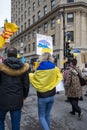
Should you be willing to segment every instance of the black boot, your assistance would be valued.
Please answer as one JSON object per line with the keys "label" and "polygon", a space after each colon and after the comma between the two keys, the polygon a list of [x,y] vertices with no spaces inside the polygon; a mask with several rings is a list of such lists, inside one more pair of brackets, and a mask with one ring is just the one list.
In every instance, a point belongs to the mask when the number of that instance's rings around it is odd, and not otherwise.
{"label": "black boot", "polygon": [[82,96],[78,99],[81,101],[83,101],[83,97]]}
{"label": "black boot", "polygon": [[70,113],[71,115],[75,115],[75,112],[74,111],[70,111]]}
{"label": "black boot", "polygon": [[86,96],[87,96],[87,92],[83,95]]}

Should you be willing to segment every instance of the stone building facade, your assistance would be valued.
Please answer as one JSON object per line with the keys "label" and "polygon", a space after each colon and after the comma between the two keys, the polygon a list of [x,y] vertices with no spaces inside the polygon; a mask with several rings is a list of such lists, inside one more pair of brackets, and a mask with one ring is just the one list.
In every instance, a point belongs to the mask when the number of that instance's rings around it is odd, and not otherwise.
{"label": "stone building facade", "polygon": [[[12,46],[16,46],[18,49],[20,53],[21,51],[21,47],[24,51],[23,54],[29,62],[33,63],[38,57],[38,55],[36,55],[36,34],[38,33],[43,34],[48,36],[52,36],[53,40],[53,54],[55,58],[56,63],[61,69],[63,66],[62,62],[63,60],[64,42],[64,38],[63,31],[64,33],[63,22],[63,15],[62,15],[64,12],[65,25],[66,41],[68,40],[67,35],[69,32],[71,41],[70,46],[72,46],[74,48],[78,48],[81,52],[77,57],[79,66],[81,66],[81,67],[87,62],[85,59],[83,63],[82,64],[81,57],[81,53],[84,54],[87,50],[87,0],[11,0],[11,21],[16,23],[19,27],[19,29],[17,33],[11,38],[11,42]],[[60,12],[60,24],[58,20],[58,15]],[[65,8],[65,10],[62,9]],[[82,56],[83,58],[85,57],[83,56]],[[22,47],[21,45],[22,43]]]}

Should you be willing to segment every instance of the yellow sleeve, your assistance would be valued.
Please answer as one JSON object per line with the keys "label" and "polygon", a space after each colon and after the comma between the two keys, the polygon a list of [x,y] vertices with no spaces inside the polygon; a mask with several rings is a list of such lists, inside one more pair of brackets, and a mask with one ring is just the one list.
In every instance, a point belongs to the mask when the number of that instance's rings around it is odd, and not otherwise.
{"label": "yellow sleeve", "polygon": [[62,79],[63,81],[63,77],[61,73],[59,68],[56,67],[56,69],[58,80],[58,84]]}

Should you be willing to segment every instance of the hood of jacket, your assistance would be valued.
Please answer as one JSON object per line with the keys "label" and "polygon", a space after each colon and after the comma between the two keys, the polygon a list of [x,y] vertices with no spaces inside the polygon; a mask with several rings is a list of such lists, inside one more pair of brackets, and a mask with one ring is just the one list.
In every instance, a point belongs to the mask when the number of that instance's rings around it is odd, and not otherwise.
{"label": "hood of jacket", "polygon": [[17,70],[23,67],[24,64],[18,59],[14,57],[10,57],[4,60],[4,64],[12,69],[16,69]]}
{"label": "hood of jacket", "polygon": [[1,63],[0,66],[0,71],[2,71],[7,74],[11,76],[17,76],[21,75],[27,71],[28,71],[29,67],[29,64],[25,63],[25,64],[20,61],[19,59],[13,57],[9,57],[11,58],[6,58],[8,59],[4,60],[4,63]]}

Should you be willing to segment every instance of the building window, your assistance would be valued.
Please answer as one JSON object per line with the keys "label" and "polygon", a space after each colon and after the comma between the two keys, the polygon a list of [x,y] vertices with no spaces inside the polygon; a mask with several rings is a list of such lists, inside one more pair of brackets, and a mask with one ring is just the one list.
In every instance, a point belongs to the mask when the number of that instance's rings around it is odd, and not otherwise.
{"label": "building window", "polygon": [[38,11],[38,19],[42,18],[41,17],[41,11]]}
{"label": "building window", "polygon": [[21,15],[21,22],[23,22],[23,15]]}
{"label": "building window", "polygon": [[30,44],[28,44],[28,52],[30,52]]}
{"label": "building window", "polygon": [[17,10],[16,12],[16,19],[17,17]]}
{"label": "building window", "polygon": [[28,17],[27,16],[27,12],[25,10],[24,14],[24,18]]}
{"label": "building window", "polygon": [[20,18],[18,18],[18,25],[20,25]]}
{"label": "building window", "polygon": [[28,36],[29,41],[31,38],[31,33],[29,31]]}
{"label": "building window", "polygon": [[23,4],[21,4],[21,12],[23,12]]}
{"label": "building window", "polygon": [[35,51],[35,42],[33,42],[32,45],[32,51]]}
{"label": "building window", "polygon": [[67,13],[67,22],[74,22],[74,13],[73,12],[71,13]]}
{"label": "building window", "polygon": [[27,35],[25,33],[24,37],[24,41],[28,40],[27,39]]}
{"label": "building window", "polygon": [[25,0],[25,9],[27,5],[27,0]]}
{"label": "building window", "polygon": [[30,4],[31,0],[28,0],[28,4]]}
{"label": "building window", "polygon": [[55,35],[56,34],[52,35],[53,46],[55,46]]}
{"label": "building window", "polygon": [[18,5],[19,4],[20,6],[20,0],[19,1]]}
{"label": "building window", "polygon": [[36,36],[36,30],[33,30],[33,38],[37,37]]}
{"label": "building window", "polygon": [[44,9],[44,15],[48,14],[47,13],[47,6],[45,6]]}
{"label": "building window", "polygon": [[55,7],[55,0],[52,0],[51,3],[51,9],[52,11]]}
{"label": "building window", "polygon": [[38,29],[38,33],[41,33],[41,26],[39,26]]}
{"label": "building window", "polygon": [[30,19],[28,19],[28,25],[30,28]]}
{"label": "building window", "polygon": [[17,25],[17,20],[16,23]]}
{"label": "building window", "polygon": [[35,1],[33,4],[33,12],[35,9]]}
{"label": "building window", "polygon": [[38,0],[38,6],[41,5],[41,0]]}
{"label": "building window", "polygon": [[35,14],[33,17],[33,23],[35,23]]}
{"label": "building window", "polygon": [[20,27],[18,30],[18,35],[20,32]]}
{"label": "building window", "polygon": [[47,32],[48,30],[48,24],[46,22],[44,25],[44,32]]}
{"label": "building window", "polygon": [[15,10],[15,4],[14,6],[14,12]]}
{"label": "building window", "polygon": [[74,31],[69,31],[67,32],[68,34],[68,41],[69,39],[72,43],[74,40]]}
{"label": "building window", "polygon": [[20,8],[18,8],[18,15],[20,15]]}
{"label": "building window", "polygon": [[26,25],[26,21],[24,24],[24,28],[25,30],[27,26]]}
{"label": "building window", "polygon": [[67,3],[74,2],[74,0],[67,0]]}
{"label": "building window", "polygon": [[23,42],[23,37],[21,37],[21,42]]}
{"label": "building window", "polygon": [[23,30],[23,25],[21,25],[21,33]]}
{"label": "building window", "polygon": [[16,2],[16,9],[18,5],[18,2]]}
{"label": "building window", "polygon": [[28,17],[31,13],[31,7],[29,7],[28,10]]}
{"label": "building window", "polygon": [[51,28],[54,29],[55,27],[55,19],[54,17],[51,21]]}

